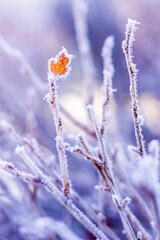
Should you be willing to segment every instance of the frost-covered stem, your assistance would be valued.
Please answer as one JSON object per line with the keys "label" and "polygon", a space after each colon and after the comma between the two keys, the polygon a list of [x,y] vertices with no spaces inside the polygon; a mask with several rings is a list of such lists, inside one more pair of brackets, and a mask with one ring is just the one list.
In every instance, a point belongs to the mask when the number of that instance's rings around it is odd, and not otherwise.
{"label": "frost-covered stem", "polygon": [[89,40],[88,36],[87,17],[87,6],[86,1],[82,0],[72,0],[74,20],[76,33],[76,36],[81,59],[81,62],[83,73],[84,82],[86,86],[86,105],[91,104],[92,104],[93,100],[94,87],[95,81],[95,69],[92,56],[91,55],[91,49]]}
{"label": "frost-covered stem", "polygon": [[144,240],[152,240],[152,236],[146,231],[140,222],[128,207],[126,207],[126,211],[128,219],[129,219],[132,224],[134,228],[137,232],[140,231],[142,233],[143,237]]}
{"label": "frost-covered stem", "polygon": [[122,205],[122,200],[116,195],[112,195],[113,201],[115,204],[118,210],[123,224],[125,230],[126,236],[127,234],[128,239],[133,240],[137,239],[136,238],[133,230],[128,219],[128,215],[127,217],[126,212],[123,206]]}
{"label": "frost-covered stem", "polygon": [[87,141],[85,135],[82,133],[80,133],[77,138],[78,138],[78,139],[80,143],[80,144],[88,155],[92,156],[93,154],[92,153],[93,151],[91,147]]}
{"label": "frost-covered stem", "polygon": [[101,161],[97,158],[94,156],[88,154],[83,151],[83,149],[82,149],[78,146],[76,146],[70,150],[73,152],[78,153],[84,157],[85,159],[89,160],[95,164],[100,165],[104,164],[101,162],[103,161]]}
{"label": "frost-covered stem", "polygon": [[[157,239],[160,239],[160,227],[159,229],[160,223],[160,200],[159,202],[160,196],[160,184],[158,184],[157,185],[157,193],[152,194],[148,194],[150,198],[153,205],[152,210],[153,208],[154,219],[155,219],[157,235]],[[152,159],[154,165],[155,163],[156,167],[157,174],[155,173],[157,177],[156,181],[159,183],[160,179],[160,148],[159,141],[155,140],[153,140],[149,143],[148,150],[150,155]]]}
{"label": "frost-covered stem", "polygon": [[111,193],[115,192],[114,191],[114,186],[113,179],[111,171],[111,163],[110,163],[106,149],[105,142],[104,144],[104,139],[100,132],[100,127],[97,119],[92,105],[88,105],[87,109],[88,109],[89,114],[94,127],[96,134],[99,146],[101,155],[102,156],[102,160],[104,164],[107,176],[108,183]]}
{"label": "frost-covered stem", "polygon": [[[40,77],[35,71],[26,59],[23,54],[20,50],[13,47],[0,35],[0,46],[7,55],[11,57],[17,62],[22,74],[24,75],[28,75],[29,77],[34,83],[36,87],[39,91],[41,93],[46,93],[47,86],[48,85],[42,82],[44,81]],[[95,133],[90,129],[77,120],[72,116],[61,106],[61,110],[64,114],[70,121],[75,122],[73,123],[84,131],[88,133],[92,136],[95,137]]]}
{"label": "frost-covered stem", "polygon": [[114,38],[111,34],[109,37],[107,37],[105,41],[103,46],[101,55],[103,59],[103,70],[108,70],[106,71],[110,72],[111,76],[111,78],[113,78],[114,72],[114,67],[112,61],[112,53],[114,45]]}
{"label": "frost-covered stem", "polygon": [[70,188],[70,184],[68,174],[67,158],[65,154],[64,136],[63,129],[63,124],[60,113],[59,108],[57,90],[57,83],[58,77],[56,76],[51,76],[51,74],[48,74],[48,78],[50,90],[50,92],[47,100],[48,100],[49,103],[52,110],[52,112],[55,124],[57,137],[56,138],[56,142],[59,159],[60,163],[62,178],[64,194],[67,196],[69,194]]}
{"label": "frost-covered stem", "polygon": [[102,111],[102,118],[101,127],[100,131],[102,135],[106,132],[107,123],[108,117],[109,104],[112,98],[113,94],[112,82],[111,73],[109,71],[105,70],[104,69],[103,75],[104,73],[103,88],[103,94]]}
{"label": "frost-covered stem", "polygon": [[106,179],[105,179],[109,188],[109,190],[112,195],[113,201],[115,204],[119,212],[125,230],[128,237],[128,239],[133,240],[137,239],[136,238],[132,228],[129,222],[124,208],[122,207],[121,206],[121,201],[122,201],[117,190],[114,178],[112,171],[112,167],[107,153],[103,135],[101,135],[100,130],[99,124],[97,119],[92,105],[89,105],[87,108],[89,112],[89,114],[96,132],[98,142],[101,156],[104,163],[104,168],[106,175]]}
{"label": "frost-covered stem", "polygon": [[140,155],[141,156],[143,157],[145,154],[145,150],[144,143],[141,126],[143,124],[142,117],[139,113],[138,99],[137,94],[137,83],[136,85],[137,78],[137,74],[136,63],[135,65],[132,61],[133,56],[132,55],[132,47],[134,39],[134,33],[137,28],[136,29],[136,24],[140,24],[134,20],[128,19],[128,23],[126,26],[126,38],[122,43],[123,52],[124,52],[128,69],[130,80],[130,91],[132,108],[132,112],[134,121],[135,133],[137,143],[137,147]]}
{"label": "frost-covered stem", "polygon": [[96,238],[104,240],[108,240],[108,239],[102,231],[98,228],[96,226],[78,207],[74,204],[72,200],[67,197],[51,182],[50,178],[43,174],[43,173],[34,163],[26,153],[24,147],[17,147],[16,152],[21,156],[24,161],[33,172],[38,175],[38,176],[41,180],[41,183],[45,186],[46,190],[50,193],[62,204],[67,208],[76,219],[84,225],[84,227],[88,229]]}
{"label": "frost-covered stem", "polygon": [[[35,150],[31,144],[27,139],[20,136],[10,124],[3,120],[3,121],[0,122],[3,129],[13,136],[17,142],[18,141],[20,144],[24,144],[33,154],[40,162],[44,164],[45,163],[45,159],[42,158],[40,154]],[[24,175],[24,171],[22,175],[21,173],[23,172],[18,169],[17,168],[18,174],[13,171],[13,174],[11,171],[13,167],[11,169],[11,167],[13,164],[9,162],[6,162],[1,160],[0,164],[0,168],[2,168],[6,171],[10,173],[29,183],[38,183],[38,180],[40,183],[40,179],[36,176],[31,174],[26,173],[25,177]],[[91,208],[89,208],[84,200],[72,189],[71,190],[71,196],[74,201],[81,205],[81,206],[92,220],[96,221],[97,223],[99,222],[99,218],[98,217]],[[112,231],[108,226],[104,224],[103,228],[103,232],[105,233],[113,239],[116,240],[118,240],[117,236]],[[54,182],[54,183],[58,188],[61,184],[61,180],[59,174],[58,174],[55,169],[54,174],[55,176],[51,178],[50,177],[50,181]],[[100,161],[100,160],[96,158],[96,161]],[[15,169],[16,169],[15,165],[14,168]],[[85,157],[88,158],[88,156]],[[3,161],[3,166],[2,164]],[[6,165],[7,163],[7,167]]]}
{"label": "frost-covered stem", "polygon": [[38,89],[42,92],[44,92],[46,89],[46,84],[44,84],[42,80],[33,69],[27,61],[24,56],[22,52],[18,49],[14,48],[10,45],[7,42],[0,34],[0,48],[2,48],[4,52],[15,60],[18,64],[20,68],[20,70],[24,73],[22,74],[28,75],[31,80],[33,80],[34,83]]}
{"label": "frost-covered stem", "polygon": [[155,225],[155,229],[157,236],[157,240],[160,240],[160,220],[159,205],[159,197],[157,200],[157,197],[153,192],[146,188],[145,187],[146,196],[148,197],[149,201],[149,206],[152,210],[154,221]]}
{"label": "frost-covered stem", "polygon": [[102,115],[101,130],[100,130],[103,135],[106,131],[107,122],[108,118],[108,114],[109,104],[112,98],[114,90],[113,91],[112,84],[112,80],[114,73],[114,67],[112,63],[112,52],[114,45],[114,37],[112,36],[110,36],[106,38],[106,39],[103,46],[101,55],[103,59],[103,92],[102,97],[103,95],[102,110]]}
{"label": "frost-covered stem", "polygon": [[78,135],[78,139],[82,148],[84,152],[84,155],[88,156],[90,160],[91,158],[92,160],[92,162],[100,166],[104,164],[103,163],[102,159],[99,159],[101,158],[95,156],[93,147],[91,146],[90,145],[85,137],[85,135],[81,133]]}
{"label": "frost-covered stem", "polygon": [[[98,223],[100,222],[99,216],[94,212],[92,208],[89,208],[85,201],[75,192],[73,191],[75,190],[71,189],[71,195],[74,201],[77,201],[75,202],[81,205],[81,206],[87,213],[90,217],[92,219]],[[109,227],[104,223],[101,230],[108,236],[112,238],[111,239],[115,240],[119,240],[119,239],[116,235],[111,229],[110,227]]]}
{"label": "frost-covered stem", "polygon": [[[102,222],[101,221],[99,215],[93,211],[93,208],[89,208],[85,201],[76,193],[75,193],[73,189],[71,189],[71,195],[74,201],[76,201],[76,203],[80,204],[90,217],[92,219],[98,223]],[[107,226],[105,222],[104,221],[101,225],[102,228],[100,229],[108,236],[112,238],[110,239],[116,240],[120,240],[116,235],[111,229],[111,228]]]}
{"label": "frost-covered stem", "polygon": [[112,154],[112,161],[114,164],[113,166],[117,176],[120,182],[121,189],[132,199],[144,215],[149,222],[151,223],[153,220],[151,212],[146,203],[145,198],[144,200],[141,196],[133,186],[131,185],[129,180],[128,179],[128,174],[126,177],[126,174],[122,167],[121,167],[117,158],[117,154],[118,152],[116,150],[115,154]]}
{"label": "frost-covered stem", "polygon": [[0,169],[1,169],[19,178],[25,182],[30,183],[41,183],[41,179],[36,175],[30,174],[20,170],[16,168],[16,166],[11,162],[3,161],[1,158],[0,160]]}
{"label": "frost-covered stem", "polygon": [[[129,183],[125,182],[124,180],[125,179],[120,178],[121,181],[124,181],[124,182],[125,183],[121,184],[121,187],[126,194],[132,199],[144,215],[149,222],[151,223],[153,220],[150,210],[147,205],[145,199],[144,200],[136,190],[135,188],[134,188],[130,185],[128,186]],[[117,171],[116,172],[117,174]]]}

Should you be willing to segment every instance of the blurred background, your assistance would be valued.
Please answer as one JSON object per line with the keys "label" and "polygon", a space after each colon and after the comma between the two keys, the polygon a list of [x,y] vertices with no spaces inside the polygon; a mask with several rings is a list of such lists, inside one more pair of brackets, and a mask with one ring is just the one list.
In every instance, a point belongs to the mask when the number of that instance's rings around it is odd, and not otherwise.
{"label": "blurred background", "polygon": [[[105,38],[110,35],[113,35],[115,39],[115,46],[113,52],[113,61],[115,68],[115,75],[113,81],[113,85],[117,90],[115,97],[116,102],[117,124],[120,132],[123,133],[125,141],[134,142],[134,132],[130,110],[129,79],[124,56],[121,46],[122,40],[124,40],[125,25],[127,22],[127,18],[136,19],[140,24],[136,33],[136,40],[134,44],[134,61],[139,69],[138,78],[138,86],[139,98],[142,112],[145,116],[144,134],[146,140],[149,141],[153,138],[159,138],[160,130],[159,123],[159,100],[160,96],[159,89],[159,66],[160,50],[158,38],[160,33],[159,24],[160,18],[159,14],[160,4],[158,0],[149,1],[149,0],[140,1],[130,0],[126,2],[122,0],[118,1],[94,0],[88,2],[88,34],[91,46],[94,63],[96,67],[96,83],[99,90],[98,98],[100,98],[100,86],[102,82],[102,75],[103,65],[101,55],[101,51]],[[46,83],[47,79],[47,63],[49,58],[54,56],[60,51],[63,45],[75,57],[72,63],[72,69],[71,76],[65,81],[59,82],[60,86],[59,91],[62,92],[62,98],[65,108],[83,121],[85,120],[85,114],[82,109],[84,88],[83,81],[83,76],[75,33],[71,1],[67,0],[53,1],[48,0],[20,1],[16,0],[12,1],[4,0],[0,0],[0,34],[12,47],[19,49],[41,79]],[[32,79],[20,73],[19,68],[14,59],[6,55],[2,49],[0,49],[0,100],[1,114],[8,115],[16,121],[20,128],[24,128],[24,113],[27,95],[27,88],[34,86]],[[45,117],[48,122],[49,112],[47,107],[43,100],[43,96],[39,96],[37,103],[37,120],[41,127],[38,132],[38,138],[40,139],[41,130],[45,127]],[[39,111],[42,107],[45,113],[42,117]],[[50,133],[45,129],[46,135]]]}
{"label": "blurred background", "polygon": [[[137,82],[141,112],[144,116],[144,122],[143,131],[146,144],[153,139],[159,139],[160,133],[160,70],[159,66],[160,58],[160,1],[158,0],[111,0],[86,0],[88,7],[88,13],[87,17],[88,25],[88,33],[96,74],[96,87],[94,104],[99,118],[101,113],[101,88],[103,77],[103,64],[101,54],[101,50],[106,37],[113,34],[115,41],[115,46],[113,50],[113,61],[115,69],[115,74],[113,80],[113,87],[117,89],[111,108],[111,114],[109,132],[111,138],[111,142],[120,142],[125,145],[131,144],[135,145],[135,137],[132,116],[130,106],[129,83],[129,78],[125,60],[121,45],[125,37],[125,29],[128,17],[141,22],[135,34],[135,40],[133,48],[134,61],[139,69]],[[87,123],[88,119],[84,102],[84,96],[86,91],[83,79],[83,73],[75,33],[75,27],[73,17],[72,2],[68,0],[15,0],[11,1],[7,0],[0,0],[0,35],[12,47],[21,51],[24,57],[34,70],[43,83],[47,84],[48,59],[55,56],[64,46],[70,54],[75,56],[72,62],[72,68],[71,75],[65,80],[59,81],[59,88],[60,102],[67,111],[82,123]],[[55,139],[55,129],[50,109],[47,102],[43,100],[45,93],[40,92],[30,76],[23,71],[15,57],[8,55],[0,44],[0,120],[6,120],[15,126],[20,135],[24,135],[28,132],[29,126],[30,111],[34,110],[34,135],[38,140],[40,144],[49,149],[56,155]],[[95,198],[95,191],[90,190],[96,185],[97,180],[92,177],[85,177],[91,172],[95,173],[88,163],[82,164],[81,159],[76,159],[76,164],[71,164],[73,160],[68,164],[72,166],[72,180],[79,192],[85,196],[89,194]],[[10,156],[7,151],[15,148],[15,145],[8,141],[8,137],[1,128],[0,154],[9,160]],[[78,133],[79,129],[75,126],[68,119],[64,117],[64,121],[66,136],[71,142],[74,135]],[[76,173],[73,172],[79,171],[83,172],[82,176],[86,179],[86,186],[84,191],[83,184],[80,180],[76,180]],[[47,213],[56,211],[53,206],[48,210],[47,205],[42,196],[42,205]]]}

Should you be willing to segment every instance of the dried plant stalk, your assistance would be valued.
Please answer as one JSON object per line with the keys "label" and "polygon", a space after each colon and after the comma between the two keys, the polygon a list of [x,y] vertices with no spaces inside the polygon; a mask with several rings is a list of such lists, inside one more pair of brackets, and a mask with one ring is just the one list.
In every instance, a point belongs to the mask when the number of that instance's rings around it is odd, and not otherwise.
{"label": "dried plant stalk", "polygon": [[[87,107],[96,133],[97,135],[97,139],[99,144],[100,152],[104,165],[103,167],[104,177],[101,178],[103,178],[107,188],[108,188],[108,190],[112,195],[113,201],[119,212],[125,231],[128,238],[128,239],[135,240],[136,238],[133,230],[128,219],[126,214],[125,209],[122,205],[122,201],[123,202],[118,193],[114,178],[112,171],[112,167],[107,153],[103,135],[101,135],[99,126],[98,121],[94,112],[93,106],[91,105],[90,105]],[[100,174],[102,174],[102,171],[99,171]]]}
{"label": "dried plant stalk", "polygon": [[66,50],[66,49],[63,48],[61,52],[53,59],[53,58],[50,59],[48,65],[49,69],[48,76],[48,80],[49,84],[50,92],[47,96],[47,100],[49,103],[52,110],[53,115],[56,129],[57,136],[56,139],[57,149],[59,157],[60,164],[61,170],[64,193],[67,196],[69,194],[70,184],[68,174],[67,158],[65,154],[64,134],[62,118],[60,113],[59,106],[57,91],[57,81],[61,78],[65,78],[69,73],[71,69],[70,64],[73,57],[73,56],[68,54]]}
{"label": "dried plant stalk", "polygon": [[138,22],[130,19],[128,19],[128,23],[126,26],[126,38],[122,43],[123,52],[124,52],[128,69],[130,80],[130,91],[132,108],[132,112],[134,121],[135,133],[137,144],[138,151],[141,157],[142,156],[143,157],[145,153],[145,148],[144,143],[141,126],[143,123],[143,119],[141,115],[140,117],[139,110],[137,94],[137,83],[136,85],[137,78],[137,74],[136,63],[135,65],[132,61],[133,56],[132,55],[132,46],[134,39],[134,33],[137,28],[136,27],[137,24],[139,24]]}

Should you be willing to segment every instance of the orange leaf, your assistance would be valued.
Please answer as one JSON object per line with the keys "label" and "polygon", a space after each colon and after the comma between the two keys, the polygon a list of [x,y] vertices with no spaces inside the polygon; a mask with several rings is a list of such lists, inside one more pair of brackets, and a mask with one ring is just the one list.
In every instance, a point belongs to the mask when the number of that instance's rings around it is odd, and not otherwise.
{"label": "orange leaf", "polygon": [[70,64],[71,60],[73,57],[72,55],[68,54],[65,48],[62,48],[62,51],[60,52],[59,53],[54,59],[52,57],[49,61],[49,70],[52,74],[56,76],[58,75],[62,77],[64,77],[69,74],[69,73],[71,69]]}

